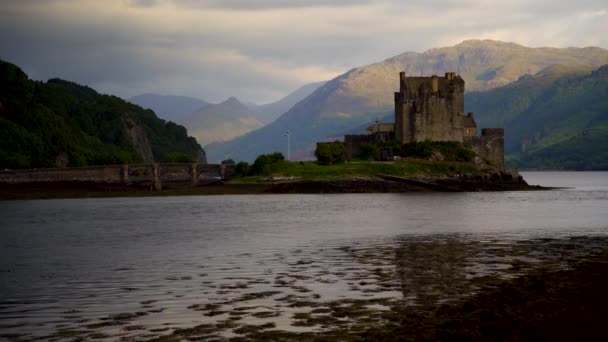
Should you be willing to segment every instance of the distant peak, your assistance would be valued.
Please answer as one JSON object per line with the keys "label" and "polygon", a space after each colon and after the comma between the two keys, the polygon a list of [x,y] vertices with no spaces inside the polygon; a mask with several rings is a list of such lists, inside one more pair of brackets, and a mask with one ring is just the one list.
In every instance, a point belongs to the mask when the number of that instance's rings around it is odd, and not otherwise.
{"label": "distant peak", "polygon": [[487,39],[467,39],[456,45],[457,46],[481,46],[479,45],[486,46],[490,45],[493,46],[516,46],[523,47],[523,45],[511,42],[506,42],[497,40]]}
{"label": "distant peak", "polygon": [[236,97],[232,96],[221,103],[223,104],[242,104]]}

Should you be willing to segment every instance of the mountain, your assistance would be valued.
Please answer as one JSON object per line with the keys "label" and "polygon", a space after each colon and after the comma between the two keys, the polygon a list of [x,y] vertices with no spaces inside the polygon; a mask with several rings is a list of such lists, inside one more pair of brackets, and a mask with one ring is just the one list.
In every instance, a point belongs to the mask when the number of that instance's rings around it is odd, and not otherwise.
{"label": "mountain", "polygon": [[477,122],[480,127],[505,127],[505,152],[508,164],[520,168],[551,169],[604,170],[608,169],[608,64],[593,71],[589,67],[577,65],[555,65],[545,69],[534,75],[526,75],[509,85],[485,92],[472,92],[465,95],[466,110],[475,112]]}
{"label": "mountain", "polygon": [[515,81],[525,74],[533,74],[549,66],[556,64],[580,64],[596,68],[608,62],[608,50],[594,47],[561,49],[555,48],[531,48],[512,43],[487,40],[469,40],[451,47],[432,49],[422,53],[408,52],[386,60],[382,62],[353,69],[324,84],[306,98],[299,102],[274,122],[260,129],[227,142],[211,144],[206,147],[210,160],[221,160],[228,157],[238,160],[252,161],[259,154],[277,151],[286,152],[285,132],[290,129],[293,138],[291,147],[293,151],[311,150],[317,141],[342,134],[359,126],[373,121],[376,117],[392,111],[394,107],[394,91],[398,90],[398,77],[400,71],[405,70],[408,75],[413,76],[440,74],[450,71],[456,71],[465,79],[467,91],[489,90]]}
{"label": "mountain", "polygon": [[265,124],[270,123],[275,120],[281,115],[286,112],[297,103],[305,98],[325,83],[325,81],[321,82],[311,83],[303,86],[294,91],[283,98],[275,102],[261,105],[249,104],[245,104],[251,109],[254,116],[260,121]]}
{"label": "mountain", "polygon": [[217,104],[211,104],[199,110],[180,120],[179,120],[197,140],[203,144],[219,141],[224,141],[239,136],[263,126],[263,124],[253,115],[251,110],[246,106],[233,97],[231,97],[224,102]]}
{"label": "mountain", "polygon": [[160,161],[168,155],[185,154],[205,162],[204,151],[194,138],[188,137],[185,128],[174,123],[161,120],[152,112],[113,96],[103,95],[88,87],[58,79],[52,79],[45,83],[30,80],[26,74],[17,66],[0,60],[0,168],[35,168],[65,166],[78,166]]}
{"label": "mountain", "polygon": [[200,99],[191,97],[151,94],[142,94],[128,99],[129,102],[139,105],[143,108],[147,108],[153,110],[160,118],[175,122],[185,117],[202,108],[206,107],[209,103]]}

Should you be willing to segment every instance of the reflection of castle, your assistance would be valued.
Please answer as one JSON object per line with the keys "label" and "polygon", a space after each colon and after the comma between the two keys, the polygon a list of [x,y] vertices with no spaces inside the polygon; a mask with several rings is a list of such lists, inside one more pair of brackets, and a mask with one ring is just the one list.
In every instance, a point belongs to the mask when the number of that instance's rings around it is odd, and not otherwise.
{"label": "reflection of castle", "polygon": [[482,129],[481,136],[477,136],[477,127],[472,113],[464,114],[464,96],[465,82],[461,77],[452,72],[446,73],[444,77],[433,76],[429,77],[406,77],[405,72],[400,72],[400,91],[395,93],[395,124],[377,123],[367,128],[367,135],[345,135],[345,143],[350,156],[355,155],[361,143],[374,143],[378,144],[394,138],[402,144],[427,141],[452,141],[462,143],[490,161],[497,166],[504,166],[504,130],[500,128]]}

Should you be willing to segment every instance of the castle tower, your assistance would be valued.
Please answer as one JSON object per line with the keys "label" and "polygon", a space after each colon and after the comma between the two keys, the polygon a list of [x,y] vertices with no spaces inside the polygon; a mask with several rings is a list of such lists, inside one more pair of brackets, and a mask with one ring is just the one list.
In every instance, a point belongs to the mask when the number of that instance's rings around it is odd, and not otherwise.
{"label": "castle tower", "polygon": [[395,138],[402,143],[418,142],[427,140],[432,141],[450,141],[463,142],[464,108],[464,80],[453,72],[445,73],[444,78],[434,75],[430,77],[407,77],[405,72],[400,72],[400,91],[395,93]]}

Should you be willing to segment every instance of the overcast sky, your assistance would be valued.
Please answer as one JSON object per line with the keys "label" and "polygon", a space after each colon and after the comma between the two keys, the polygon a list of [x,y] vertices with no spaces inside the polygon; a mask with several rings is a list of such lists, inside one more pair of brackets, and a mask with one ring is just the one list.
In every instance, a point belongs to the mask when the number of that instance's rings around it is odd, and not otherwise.
{"label": "overcast sky", "polygon": [[531,46],[575,47],[592,46],[608,48],[608,0],[539,0],[535,1],[507,0],[191,0],[0,0],[0,58],[19,65],[33,78],[42,80],[57,77],[88,85],[99,91],[126,98],[146,92],[193,96],[212,102],[219,102],[233,95],[242,100],[262,103],[276,100],[306,83],[330,79],[354,67],[380,61],[406,51],[421,52],[430,48],[454,45],[466,39],[496,39]]}

